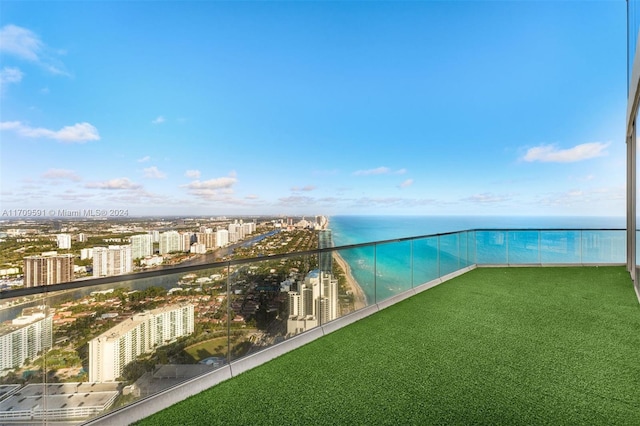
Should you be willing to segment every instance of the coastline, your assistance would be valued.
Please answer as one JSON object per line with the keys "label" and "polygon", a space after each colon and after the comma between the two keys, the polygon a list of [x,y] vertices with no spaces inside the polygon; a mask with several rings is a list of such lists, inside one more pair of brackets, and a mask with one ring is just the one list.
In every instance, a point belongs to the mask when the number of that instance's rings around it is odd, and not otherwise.
{"label": "coastline", "polygon": [[349,265],[337,251],[333,251],[333,256],[334,260],[340,265],[343,270],[345,274],[346,279],[347,291],[354,295],[354,311],[361,309],[367,306],[366,296],[364,292],[353,276]]}

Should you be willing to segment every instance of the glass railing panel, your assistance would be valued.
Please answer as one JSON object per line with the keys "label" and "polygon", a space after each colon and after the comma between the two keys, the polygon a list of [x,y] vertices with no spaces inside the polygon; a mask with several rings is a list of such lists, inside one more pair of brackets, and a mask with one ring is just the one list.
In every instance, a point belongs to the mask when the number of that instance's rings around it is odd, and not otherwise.
{"label": "glass railing panel", "polygon": [[322,299],[325,295],[323,289],[321,279],[327,273],[319,270],[318,255],[304,255],[274,259],[269,259],[238,265],[231,266],[231,271],[229,283],[230,293],[231,321],[229,327],[229,347],[228,351],[230,362],[278,343],[285,339],[318,326],[322,320]]}
{"label": "glass railing panel", "polygon": [[475,231],[476,257],[476,264],[490,264],[503,265],[508,263],[507,246],[508,246],[507,233],[506,231],[498,230],[480,230]]}
{"label": "glass railing panel", "polygon": [[582,263],[592,263],[596,264],[607,263],[626,263],[626,235],[624,231],[612,231],[584,230],[582,233]]}
{"label": "glass railing panel", "polygon": [[367,285],[362,285],[366,283],[373,283],[373,268],[369,271],[364,267],[368,254],[373,252],[373,247],[367,248],[360,248],[337,250],[331,252],[333,277],[338,280],[338,317],[344,316],[356,311],[365,307],[374,300],[371,293],[367,294],[364,289],[370,290],[374,287]]}
{"label": "glass railing panel", "polygon": [[411,241],[401,241],[397,242],[376,244],[376,303],[408,290],[412,289],[412,246]]}
{"label": "glass railing panel", "polygon": [[369,246],[359,247],[348,249],[336,250],[336,255],[343,259],[350,270],[354,281],[350,284],[357,283],[359,289],[347,288],[353,294],[354,308],[363,304],[368,305],[376,304],[375,267],[375,245]]}
{"label": "glass railing panel", "polygon": [[[43,304],[41,299],[28,300],[19,305],[10,306],[1,310],[2,319],[10,328],[1,337],[11,342],[11,352],[20,355],[25,348],[37,347],[45,338],[37,333],[49,326],[51,342],[47,350],[42,349],[35,358],[29,356],[19,363],[4,366],[2,381],[14,381],[21,386],[14,397],[10,396],[0,403],[0,414],[6,422],[16,420],[27,412],[32,412],[35,420],[53,419],[62,417],[81,421],[160,391],[221,366],[227,361],[222,355],[217,363],[197,348],[197,344],[217,338],[227,347],[226,306],[226,268],[217,268],[191,274],[171,273],[157,277],[136,279],[49,293],[44,303],[47,313],[24,319],[25,308],[36,309]],[[43,367],[46,374],[47,385],[44,389],[25,386],[40,381]]]}
{"label": "glass railing panel", "polygon": [[541,264],[580,264],[582,261],[581,238],[581,231],[577,230],[545,230],[540,232],[541,248]]}
{"label": "glass railing panel", "polygon": [[470,260],[469,234],[467,231],[458,233],[459,237],[459,248],[460,246],[459,254],[460,268],[464,268],[472,264]]}
{"label": "glass railing panel", "polygon": [[[50,364],[57,368],[58,360],[54,358],[49,363],[46,355],[53,347],[59,336],[54,336],[53,323],[54,312],[51,308],[47,293],[37,295],[5,299],[0,302],[0,372],[0,382],[4,398],[0,403],[0,415],[5,423],[30,420],[30,412],[37,404],[30,404],[40,395],[46,395],[48,389],[46,384],[56,377],[51,374]],[[37,413],[37,420],[47,419],[43,413]],[[14,413],[15,409],[24,408],[23,413]]]}
{"label": "glass railing panel", "polygon": [[413,241],[413,278],[414,286],[418,286],[439,278],[439,263],[438,240],[437,236],[420,238]]}
{"label": "glass railing panel", "polygon": [[516,265],[521,264],[540,264],[540,232],[536,230],[524,230],[520,231],[508,231],[508,263]]}
{"label": "glass railing panel", "polygon": [[476,231],[467,231],[466,233],[467,235],[468,252],[468,261],[469,265],[478,263],[477,252],[477,240]]}
{"label": "glass railing panel", "polygon": [[460,242],[459,233],[443,235],[439,236],[439,243],[440,255],[439,257],[440,267],[439,266],[440,276],[443,276],[458,270],[461,268],[460,255]]}

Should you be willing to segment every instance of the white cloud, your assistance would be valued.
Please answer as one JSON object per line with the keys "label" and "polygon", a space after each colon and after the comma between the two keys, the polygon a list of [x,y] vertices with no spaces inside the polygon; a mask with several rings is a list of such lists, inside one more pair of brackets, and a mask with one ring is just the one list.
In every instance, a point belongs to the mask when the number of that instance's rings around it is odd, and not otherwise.
{"label": "white cloud", "polygon": [[22,79],[24,75],[20,69],[15,67],[4,67],[0,72],[0,91],[8,84],[15,83],[19,83]]}
{"label": "white cloud", "polygon": [[137,160],[137,162],[141,163],[150,161],[151,159],[151,157],[149,156],[145,156]]}
{"label": "white cloud", "polygon": [[312,185],[307,185],[303,187],[293,187],[292,186],[291,191],[295,192],[306,191],[304,192],[312,191],[316,189],[316,187]]}
{"label": "white cloud", "polygon": [[46,172],[42,174],[42,177],[46,179],[61,180],[66,180],[79,181],[82,179],[72,170],[51,168]]}
{"label": "white cloud", "polygon": [[89,183],[84,186],[87,188],[92,188],[112,190],[138,189],[142,186],[131,182],[129,178],[124,177],[122,178],[117,178],[105,181],[99,182],[95,182]]}
{"label": "white cloud", "polygon": [[382,166],[377,168],[364,170],[360,170],[353,172],[353,175],[358,176],[378,175],[389,174],[404,174],[408,171],[404,168],[393,171],[390,168]]}
{"label": "white cloud", "polygon": [[246,196],[245,199],[251,200],[255,200],[259,198],[258,195],[252,194],[250,194]]}
{"label": "white cloud", "polygon": [[228,195],[233,194],[233,186],[237,181],[235,172],[231,172],[228,177],[222,177],[211,179],[205,181],[195,180],[185,185],[181,186],[187,188],[190,194],[208,201],[227,201],[231,199]]}
{"label": "white cloud", "polygon": [[24,124],[18,120],[11,122],[0,122],[0,130],[10,130],[15,132],[22,137],[35,138],[42,138],[53,139],[62,142],[77,143],[81,143],[100,139],[98,131],[94,126],[87,122],[77,123],[71,126],[66,126],[61,129],[56,131],[43,128],[34,128]]}
{"label": "white cloud", "polygon": [[195,179],[199,179],[201,175],[201,172],[198,170],[188,170],[185,172],[185,176],[189,178]]}
{"label": "white cloud", "polygon": [[69,75],[65,70],[63,65],[56,57],[60,52],[54,52],[43,43],[37,34],[28,29],[10,24],[0,28],[0,52],[6,53],[27,61],[35,63],[54,74],[65,75]]}
{"label": "white cloud", "polygon": [[528,149],[523,159],[528,162],[540,161],[541,162],[555,162],[559,163],[576,162],[603,156],[608,154],[606,150],[610,143],[593,142],[589,143],[580,144],[568,149],[560,149],[555,145],[542,145]]}
{"label": "white cloud", "polygon": [[387,174],[391,171],[388,167],[377,167],[379,168],[364,170],[359,170],[354,172],[353,175],[360,176],[374,175]]}
{"label": "white cloud", "polygon": [[481,193],[479,194],[475,194],[469,197],[462,199],[462,201],[483,204],[492,203],[496,203],[508,201],[511,199],[511,195],[497,195],[490,193]]}
{"label": "white cloud", "polygon": [[205,181],[196,180],[184,186],[190,189],[199,189],[214,190],[232,187],[238,180],[234,177],[219,177],[221,178],[216,178]]}
{"label": "white cloud", "polygon": [[410,186],[413,185],[414,181],[413,179],[406,179],[406,180],[402,182],[399,186],[401,188],[405,188]]}
{"label": "white cloud", "polygon": [[152,123],[155,124],[161,124],[165,122],[166,121],[164,117],[162,116],[158,116],[156,119],[152,120]]}
{"label": "white cloud", "polygon": [[162,179],[166,178],[166,174],[158,169],[155,165],[151,167],[147,168],[144,169],[144,175],[146,178],[157,179]]}

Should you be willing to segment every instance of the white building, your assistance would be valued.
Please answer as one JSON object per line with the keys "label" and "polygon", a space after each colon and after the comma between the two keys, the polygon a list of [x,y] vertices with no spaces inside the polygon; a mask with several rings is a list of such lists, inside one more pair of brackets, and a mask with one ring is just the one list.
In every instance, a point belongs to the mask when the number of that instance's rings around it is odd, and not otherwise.
{"label": "white building", "polygon": [[9,324],[2,324],[0,327],[0,370],[16,368],[21,367],[27,359],[33,360],[40,355],[42,351],[52,348],[53,324],[53,312],[49,310],[47,306],[40,306],[38,307],[24,309],[21,316],[15,319]]}
{"label": "white building", "polygon": [[80,259],[83,260],[88,259],[92,259],[93,257],[93,248],[82,248],[80,252]]}
{"label": "white building", "polygon": [[153,255],[153,236],[149,234],[143,234],[139,235],[135,235],[130,238],[132,255],[132,259],[144,258],[144,257]]}
{"label": "white building", "polygon": [[166,231],[168,232],[161,233],[159,237],[159,251],[161,255],[179,251],[181,250],[180,243],[180,234],[176,231]]}
{"label": "white building", "polygon": [[195,243],[191,245],[190,249],[190,253],[195,254],[205,254],[207,250],[207,249],[205,245],[201,243]]}
{"label": "white building", "polygon": [[121,376],[124,366],[135,359],[140,355],[152,352],[158,347],[172,342],[180,337],[190,335],[194,330],[194,305],[189,304],[185,305],[172,305],[137,314],[130,319],[122,322],[89,342],[89,382],[113,382]]}
{"label": "white building", "polygon": [[96,277],[118,275],[132,272],[133,268],[133,263],[131,245],[117,246],[118,245],[106,247],[93,247],[93,276]]}
{"label": "white building", "polygon": [[149,233],[147,234],[151,235],[153,244],[154,243],[158,243],[160,238],[160,232],[157,230],[152,230],[147,232]]}
{"label": "white building", "polygon": [[57,234],[56,237],[57,243],[57,247],[60,249],[71,249],[71,235],[67,234]]}
{"label": "white building", "polygon": [[287,324],[287,334],[295,334],[305,331],[320,324],[324,324],[337,318],[338,312],[338,282],[331,274],[317,270],[313,270],[307,274],[304,281],[298,283],[298,291],[288,291],[289,311],[289,316]]}
{"label": "white building", "polygon": [[216,246],[218,247],[222,247],[226,246],[229,242],[229,231],[225,229],[220,229],[216,231]]}

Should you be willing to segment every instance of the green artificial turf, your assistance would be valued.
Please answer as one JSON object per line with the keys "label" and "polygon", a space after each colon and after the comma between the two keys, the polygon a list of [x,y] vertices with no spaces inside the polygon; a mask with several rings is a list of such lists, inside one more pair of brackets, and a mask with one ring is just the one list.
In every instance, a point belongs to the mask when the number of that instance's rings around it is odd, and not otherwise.
{"label": "green artificial turf", "polygon": [[572,267],[568,268],[491,268],[477,269],[393,306],[166,409],[138,423],[142,425],[263,424],[351,425],[452,424],[571,424],[617,424],[640,425],[640,308],[627,273],[622,267]]}

